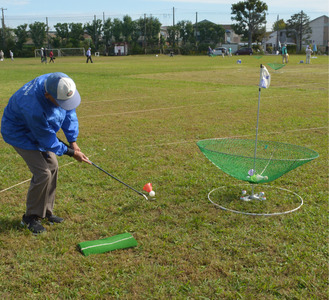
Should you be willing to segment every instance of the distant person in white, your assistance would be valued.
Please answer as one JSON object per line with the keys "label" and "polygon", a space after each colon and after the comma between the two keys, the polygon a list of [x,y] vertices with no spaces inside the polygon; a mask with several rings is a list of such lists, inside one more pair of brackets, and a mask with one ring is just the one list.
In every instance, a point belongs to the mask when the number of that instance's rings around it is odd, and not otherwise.
{"label": "distant person in white", "polygon": [[86,63],[90,62],[88,61],[90,60],[92,64],[93,62],[91,56],[91,48],[88,48],[88,49],[86,53],[87,58]]}
{"label": "distant person in white", "polygon": [[311,55],[313,52],[311,48],[311,46],[307,45],[306,50],[306,64],[310,64],[311,56]]}

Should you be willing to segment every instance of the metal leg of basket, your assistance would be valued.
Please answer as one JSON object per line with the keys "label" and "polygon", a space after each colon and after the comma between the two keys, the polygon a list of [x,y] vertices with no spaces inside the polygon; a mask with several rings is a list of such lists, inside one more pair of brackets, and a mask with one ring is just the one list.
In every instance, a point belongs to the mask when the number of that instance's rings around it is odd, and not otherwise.
{"label": "metal leg of basket", "polygon": [[251,197],[254,197],[254,184],[252,184],[252,188]]}
{"label": "metal leg of basket", "polygon": [[252,183],[252,191],[251,195],[247,195],[247,193],[244,189],[242,192],[242,197],[241,195],[240,200],[246,201],[257,200],[262,201],[266,200],[265,193],[263,192],[255,193],[254,190],[254,186]]}

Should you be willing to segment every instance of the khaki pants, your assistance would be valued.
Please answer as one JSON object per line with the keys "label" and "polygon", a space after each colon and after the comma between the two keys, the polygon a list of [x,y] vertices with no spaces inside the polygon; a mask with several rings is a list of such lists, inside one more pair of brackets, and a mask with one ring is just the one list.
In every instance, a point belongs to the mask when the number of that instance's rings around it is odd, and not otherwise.
{"label": "khaki pants", "polygon": [[288,61],[289,55],[287,54],[283,54],[282,57],[282,63],[288,63]]}
{"label": "khaki pants", "polygon": [[310,64],[311,56],[311,54],[306,54],[306,64]]}
{"label": "khaki pants", "polygon": [[43,152],[32,150],[25,150],[20,148],[14,147],[18,154],[23,158],[30,170],[33,176],[32,177],[27,195],[26,204],[26,211],[25,215],[28,216],[35,215],[43,219],[48,214],[52,214],[55,200],[55,196],[58,174],[58,163],[56,155],[51,152]]}

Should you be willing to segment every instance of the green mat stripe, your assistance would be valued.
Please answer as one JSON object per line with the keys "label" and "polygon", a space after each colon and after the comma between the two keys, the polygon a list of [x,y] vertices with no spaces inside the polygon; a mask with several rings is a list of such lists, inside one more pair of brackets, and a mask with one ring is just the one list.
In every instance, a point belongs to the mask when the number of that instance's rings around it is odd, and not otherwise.
{"label": "green mat stripe", "polygon": [[80,249],[82,250],[80,251],[83,251],[87,249],[98,247],[106,246],[111,245],[125,241],[125,240],[134,239],[133,237],[127,237],[129,238],[125,238],[111,243],[106,243],[95,245],[88,246]]}

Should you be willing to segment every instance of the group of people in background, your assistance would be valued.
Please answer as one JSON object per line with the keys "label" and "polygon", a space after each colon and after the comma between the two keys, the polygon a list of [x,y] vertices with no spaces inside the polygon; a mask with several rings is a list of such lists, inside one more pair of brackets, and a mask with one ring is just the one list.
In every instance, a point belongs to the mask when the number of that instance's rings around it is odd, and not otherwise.
{"label": "group of people in background", "polygon": [[[0,61],[4,61],[4,54],[3,50],[0,50]],[[12,51],[10,50],[9,49],[9,54],[12,61],[14,61],[14,55]]]}
{"label": "group of people in background", "polygon": [[[47,58],[48,55],[47,48],[43,48],[43,46],[40,51],[41,63],[45,63],[46,64],[48,63]],[[86,56],[87,58],[86,63],[90,62],[93,63],[92,59],[91,48],[88,48],[87,53],[86,51]],[[50,57],[49,63],[55,63],[55,59],[54,54],[52,50],[50,50],[49,55],[49,59]]]}
{"label": "group of people in background", "polygon": [[[284,45],[281,49],[282,59],[282,63],[284,64],[288,63],[289,59],[289,55],[287,50],[287,46],[285,43]],[[305,63],[308,64],[310,64],[311,60],[311,56],[313,52],[311,45],[307,45],[305,51],[306,55],[306,59]]]}
{"label": "group of people in background", "polygon": [[[42,46],[40,53],[41,59],[41,63],[45,63],[46,64],[48,63],[47,58],[47,48],[43,48]],[[52,50],[50,50],[49,55],[49,59],[50,57],[49,63],[53,62],[54,63],[55,63],[54,58],[55,60],[54,54]]]}
{"label": "group of people in background", "polygon": [[[287,46],[285,43],[281,49],[282,61],[283,65],[284,64],[288,63],[289,59],[289,55],[287,50]],[[45,63],[46,64],[48,63],[47,58],[48,57],[47,48],[42,47],[40,51],[41,63]],[[306,54],[306,64],[310,64],[311,56],[313,52],[311,45],[307,45],[305,50]],[[87,58],[86,63],[90,62],[93,63],[91,55],[91,48],[88,48],[86,55]],[[55,59],[54,54],[52,50],[50,50],[49,55],[49,59],[50,57],[49,63],[55,63]],[[3,50],[0,50],[0,61],[4,61],[4,54]],[[9,49],[9,54],[12,61],[14,60],[14,56],[13,52]],[[208,55],[210,56],[212,55],[213,51],[209,45],[208,50]],[[228,56],[232,56],[232,50],[230,47],[227,54]]]}

